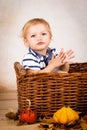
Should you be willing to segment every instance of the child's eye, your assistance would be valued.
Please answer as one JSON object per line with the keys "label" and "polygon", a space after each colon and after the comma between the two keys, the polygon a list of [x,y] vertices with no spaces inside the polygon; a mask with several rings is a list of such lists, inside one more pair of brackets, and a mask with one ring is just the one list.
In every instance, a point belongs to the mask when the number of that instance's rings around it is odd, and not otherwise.
{"label": "child's eye", "polygon": [[31,35],[31,38],[35,37],[35,35]]}
{"label": "child's eye", "polygon": [[43,36],[48,34],[46,33],[42,33]]}

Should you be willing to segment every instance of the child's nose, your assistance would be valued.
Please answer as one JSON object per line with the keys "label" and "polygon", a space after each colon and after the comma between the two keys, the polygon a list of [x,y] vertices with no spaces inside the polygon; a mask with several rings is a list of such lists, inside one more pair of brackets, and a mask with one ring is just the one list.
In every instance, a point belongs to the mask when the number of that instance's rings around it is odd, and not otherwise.
{"label": "child's nose", "polygon": [[42,38],[41,34],[40,36],[39,34],[37,37],[37,40],[41,40]]}

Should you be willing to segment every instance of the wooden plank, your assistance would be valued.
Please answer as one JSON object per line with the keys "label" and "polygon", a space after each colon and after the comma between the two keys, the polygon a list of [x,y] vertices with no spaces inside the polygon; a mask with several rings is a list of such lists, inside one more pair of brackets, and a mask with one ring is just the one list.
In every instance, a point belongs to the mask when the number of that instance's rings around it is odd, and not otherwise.
{"label": "wooden plank", "polygon": [[9,91],[5,92],[0,92],[0,100],[8,100],[17,99],[17,91]]}
{"label": "wooden plank", "polygon": [[0,109],[3,110],[13,108],[13,109],[17,109],[18,102],[16,101],[18,100],[3,100],[5,101],[0,101]]}
{"label": "wooden plank", "polygon": [[4,118],[5,118],[5,114],[12,109],[13,110],[16,112],[17,112],[18,108],[17,93],[16,91],[9,91],[7,92],[0,92],[0,120]]}

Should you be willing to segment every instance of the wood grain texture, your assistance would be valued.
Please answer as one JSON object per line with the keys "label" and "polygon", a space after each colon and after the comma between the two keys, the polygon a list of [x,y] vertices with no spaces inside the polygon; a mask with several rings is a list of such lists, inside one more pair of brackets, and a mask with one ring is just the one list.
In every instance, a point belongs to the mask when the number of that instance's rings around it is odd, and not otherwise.
{"label": "wood grain texture", "polygon": [[5,114],[9,111],[12,110],[17,111],[18,107],[17,96],[17,92],[15,91],[2,91],[4,92],[0,92],[0,120],[5,118]]}

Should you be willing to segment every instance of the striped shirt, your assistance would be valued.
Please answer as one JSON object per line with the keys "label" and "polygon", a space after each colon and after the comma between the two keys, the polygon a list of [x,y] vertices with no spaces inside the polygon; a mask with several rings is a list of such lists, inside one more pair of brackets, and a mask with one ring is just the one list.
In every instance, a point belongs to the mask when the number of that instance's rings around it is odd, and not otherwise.
{"label": "striped shirt", "polygon": [[47,50],[46,56],[45,56],[34,51],[30,48],[29,48],[28,52],[23,58],[22,62],[22,66],[26,69],[41,70],[45,68],[49,63],[52,57],[52,54],[55,58],[58,54],[57,55],[56,50],[54,47],[53,49],[49,48]]}

